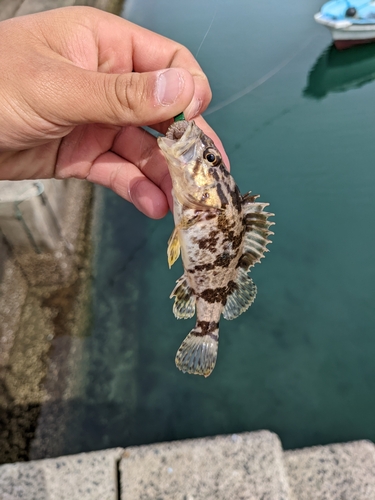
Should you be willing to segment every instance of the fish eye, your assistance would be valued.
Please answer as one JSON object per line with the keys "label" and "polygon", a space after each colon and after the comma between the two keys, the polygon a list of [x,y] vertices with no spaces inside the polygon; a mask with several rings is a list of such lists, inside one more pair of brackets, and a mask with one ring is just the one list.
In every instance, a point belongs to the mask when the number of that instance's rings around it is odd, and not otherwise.
{"label": "fish eye", "polygon": [[215,166],[220,164],[221,162],[221,156],[213,149],[211,148],[209,148],[205,150],[203,154],[204,159],[211,163]]}

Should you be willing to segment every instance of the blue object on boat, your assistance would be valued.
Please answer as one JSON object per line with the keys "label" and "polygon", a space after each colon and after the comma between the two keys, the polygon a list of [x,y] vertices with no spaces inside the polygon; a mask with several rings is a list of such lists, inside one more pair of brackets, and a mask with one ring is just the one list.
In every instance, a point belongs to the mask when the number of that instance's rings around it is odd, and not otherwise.
{"label": "blue object on boat", "polygon": [[[367,0],[368,1],[360,0],[332,0],[323,5],[321,9],[320,14],[328,20],[333,20],[337,21],[342,20],[349,20],[353,24],[375,24],[375,2]],[[355,15],[346,15],[351,13],[351,9],[355,9]]]}

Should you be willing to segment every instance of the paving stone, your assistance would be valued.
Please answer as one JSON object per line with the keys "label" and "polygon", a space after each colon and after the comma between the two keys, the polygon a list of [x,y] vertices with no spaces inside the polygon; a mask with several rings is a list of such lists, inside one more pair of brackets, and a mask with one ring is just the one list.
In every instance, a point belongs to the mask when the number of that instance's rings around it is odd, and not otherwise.
{"label": "paving stone", "polygon": [[314,447],[285,452],[284,457],[285,464],[289,479],[289,483],[293,496],[297,500],[370,500],[375,499],[375,445],[367,440],[348,443]]}
{"label": "paving stone", "polygon": [[122,500],[277,500],[289,500],[288,489],[283,463],[281,444],[277,436],[269,431],[259,431],[257,432],[211,438],[198,439],[127,448],[120,463],[121,493]]}
{"label": "paving stone", "polygon": [[124,450],[119,448],[109,450],[78,454],[54,459],[50,459],[28,462],[0,465],[0,500],[7,500],[117,500],[118,496],[117,463]]}

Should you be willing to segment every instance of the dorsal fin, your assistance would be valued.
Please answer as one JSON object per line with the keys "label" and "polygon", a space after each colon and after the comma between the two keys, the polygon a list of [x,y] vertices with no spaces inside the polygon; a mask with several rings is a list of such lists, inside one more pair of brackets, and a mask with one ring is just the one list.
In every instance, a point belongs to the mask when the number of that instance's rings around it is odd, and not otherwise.
{"label": "dorsal fin", "polygon": [[268,221],[268,217],[274,215],[264,210],[269,204],[256,202],[258,195],[253,195],[249,192],[242,197],[243,221],[245,229],[243,253],[240,258],[237,265],[237,276],[234,281],[236,285],[231,294],[227,295],[227,300],[223,312],[223,317],[228,320],[232,320],[244,312],[252,304],[256,297],[257,289],[251,278],[247,273],[252,266],[261,260],[267,250],[267,245],[271,242],[267,237],[273,234],[269,229],[274,223]]}
{"label": "dorsal fin", "polygon": [[268,229],[275,223],[268,221],[269,217],[275,215],[264,210],[269,204],[255,201],[260,195],[253,195],[249,192],[243,196],[242,201],[244,218],[243,221],[246,229],[243,254],[239,261],[238,266],[247,271],[264,257],[264,253],[268,251],[267,246],[272,241],[267,238],[274,233]]}

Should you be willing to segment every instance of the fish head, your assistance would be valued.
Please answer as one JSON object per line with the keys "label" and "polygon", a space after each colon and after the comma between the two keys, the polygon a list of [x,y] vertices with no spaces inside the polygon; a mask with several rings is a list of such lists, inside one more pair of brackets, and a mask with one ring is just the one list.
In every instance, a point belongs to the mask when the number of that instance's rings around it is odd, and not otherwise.
{"label": "fish head", "polygon": [[174,122],[169,128],[165,137],[158,137],[158,144],[166,159],[173,184],[173,196],[184,206],[201,210],[213,208],[222,208],[222,202],[218,194],[217,187],[219,177],[217,173],[218,168],[223,165],[221,155],[211,139],[192,121],[182,121]]}

